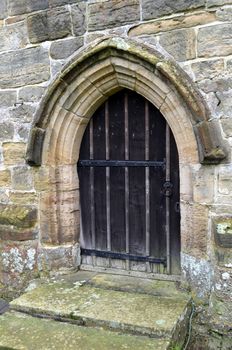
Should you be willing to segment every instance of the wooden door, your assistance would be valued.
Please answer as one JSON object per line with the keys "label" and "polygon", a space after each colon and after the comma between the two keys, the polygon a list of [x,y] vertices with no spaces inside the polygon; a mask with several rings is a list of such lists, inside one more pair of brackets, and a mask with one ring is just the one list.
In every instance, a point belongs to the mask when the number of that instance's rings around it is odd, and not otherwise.
{"label": "wooden door", "polygon": [[178,154],[174,138],[170,129],[165,120],[157,108],[137,93],[127,90],[122,90],[109,98],[94,114],[86,130],[82,141],[78,166],[78,172],[80,184],[81,236],[81,244],[82,264],[129,270],[143,271],[157,273],[167,273],[178,274],[180,270],[180,237],[179,190],[179,173]]}

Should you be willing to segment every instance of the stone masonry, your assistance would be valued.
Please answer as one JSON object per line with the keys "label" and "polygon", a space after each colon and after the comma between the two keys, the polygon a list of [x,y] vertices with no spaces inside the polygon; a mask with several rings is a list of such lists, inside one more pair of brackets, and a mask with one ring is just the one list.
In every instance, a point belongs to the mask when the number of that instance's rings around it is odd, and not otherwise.
{"label": "stone masonry", "polygon": [[[117,77],[122,87],[125,78],[133,89],[133,77],[137,74],[144,89],[146,80],[148,85],[146,95],[152,99],[152,93],[148,91],[153,79],[141,65],[138,59],[129,61],[128,57],[136,52],[133,43],[156,50],[160,55],[161,68],[154,69],[157,80],[154,84],[165,96],[158,107],[169,122],[176,136],[180,154],[181,242],[182,280],[184,286],[189,286],[196,301],[208,304],[207,318],[199,318],[203,340],[210,331],[219,337],[217,349],[227,349],[223,336],[231,331],[232,255],[232,88],[232,1],[228,0],[82,0],[0,0],[0,259],[0,294],[11,297],[25,288],[30,280],[41,275],[77,268],[80,264],[79,241],[79,223],[78,182],[75,165],[76,158],[67,154],[69,148],[65,146],[65,137],[72,136],[70,129],[62,136],[61,118],[67,119],[62,128],[68,128],[69,119],[78,130],[80,140],[89,117],[83,112],[91,102],[94,110],[99,91],[104,95],[104,87]],[[97,51],[88,68],[83,62],[77,77],[71,77],[67,74],[80,58],[85,55],[88,62],[89,47],[93,51],[104,40],[115,37],[122,57],[109,57],[106,65],[97,61]],[[40,132],[42,162],[33,167],[25,160],[35,124]],[[79,114],[71,110],[67,85],[75,91],[74,79],[81,86]],[[207,163],[198,158],[197,147],[200,137],[204,148],[213,141],[211,160]],[[169,61],[182,72],[185,78],[170,82],[164,63]],[[190,97],[193,90],[199,102],[203,99],[208,118],[202,116]],[[51,96],[51,109],[49,103],[44,107],[42,100],[44,96]],[[36,120],[40,109],[44,118],[42,122]],[[183,79],[191,84],[188,91],[184,88]],[[215,344],[207,342],[208,349],[216,349]],[[192,349],[199,349],[200,344],[192,342]],[[211,127],[204,131],[205,120]],[[62,77],[64,66],[68,79]],[[55,210],[58,202],[62,210]],[[188,104],[193,106],[189,113]],[[91,95],[92,100],[86,99]]]}

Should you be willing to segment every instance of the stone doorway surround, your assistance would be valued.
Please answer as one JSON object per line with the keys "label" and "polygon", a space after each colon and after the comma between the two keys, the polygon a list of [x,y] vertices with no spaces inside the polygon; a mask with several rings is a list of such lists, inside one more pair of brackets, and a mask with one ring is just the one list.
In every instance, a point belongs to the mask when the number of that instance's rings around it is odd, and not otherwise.
{"label": "stone doorway surround", "polygon": [[[193,174],[201,168],[201,164],[218,164],[225,156],[217,121],[211,119],[210,113],[202,96],[186,73],[170,58],[152,46],[141,41],[118,37],[106,37],[92,43],[86,48],[75,54],[51,84],[35,116],[27,152],[27,162],[35,167],[36,189],[40,195],[39,209],[41,254],[41,264],[45,264],[47,269],[76,267],[80,264],[79,241],[79,185],[76,167],[82,136],[89,121],[94,112],[109,96],[123,88],[131,89],[142,95],[159,109],[171,128],[175,138],[179,154],[180,174],[181,222],[181,254],[182,276],[194,285],[194,280],[203,294],[210,288],[210,266],[207,262],[207,246],[201,244],[203,235],[207,235],[208,229],[207,208],[197,202],[197,196],[193,196],[194,191]],[[55,265],[59,259],[59,266]]]}

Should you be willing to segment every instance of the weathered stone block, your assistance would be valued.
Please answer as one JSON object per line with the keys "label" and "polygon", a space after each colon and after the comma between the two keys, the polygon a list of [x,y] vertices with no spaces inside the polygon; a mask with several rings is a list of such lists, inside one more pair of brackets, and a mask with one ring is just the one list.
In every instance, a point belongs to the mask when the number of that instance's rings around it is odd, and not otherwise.
{"label": "weathered stone block", "polygon": [[3,19],[7,17],[7,0],[1,0],[0,3],[0,19]]}
{"label": "weathered stone block", "polygon": [[228,137],[232,137],[232,119],[228,117],[229,118],[222,118],[221,120],[221,124],[223,131],[227,138]]}
{"label": "weathered stone block", "polygon": [[83,45],[84,41],[83,37],[79,37],[81,38],[75,38],[58,41],[51,44],[50,52],[51,58],[56,59],[64,59],[69,57],[70,56]]}
{"label": "weathered stone block", "polygon": [[72,19],[73,31],[74,35],[79,36],[84,34],[86,30],[86,4],[85,2],[81,2],[71,7],[71,15]]}
{"label": "weathered stone block", "polygon": [[20,105],[17,105],[13,108],[10,111],[10,116],[11,120],[17,121],[21,123],[26,123],[31,122],[33,117],[33,113],[35,112],[35,107],[31,105],[22,104],[18,104]]}
{"label": "weathered stone block", "polygon": [[218,178],[218,191],[220,194],[227,195],[231,195],[232,193],[232,184],[231,177],[232,167],[230,166],[224,166],[226,167],[221,167],[220,170]]}
{"label": "weathered stone block", "polygon": [[0,170],[0,187],[6,187],[10,186],[11,182],[11,174],[9,170]]}
{"label": "weathered stone block", "polygon": [[48,0],[49,2],[49,6],[52,7],[60,6],[68,4],[76,3],[77,2],[81,0]]}
{"label": "weathered stone block", "polygon": [[1,122],[0,125],[0,141],[3,141],[12,140],[14,135],[14,127],[12,123],[8,122]]}
{"label": "weathered stone block", "polygon": [[24,21],[25,20],[27,16],[26,14],[21,14],[23,15],[18,15],[13,17],[9,17],[5,19],[5,24],[8,25],[14,24],[18,22]]}
{"label": "weathered stone block", "polygon": [[6,225],[13,226],[20,229],[23,228],[28,228],[32,227],[36,224],[37,220],[37,209],[36,209],[32,207],[24,206],[10,205],[0,204],[0,225]]}
{"label": "weathered stone block", "polygon": [[41,10],[48,8],[48,0],[41,0],[37,1],[31,0],[8,0],[8,7],[9,15],[13,16],[14,15],[22,14],[31,12]]}
{"label": "weathered stone block", "polygon": [[196,258],[205,258],[207,255],[208,230],[208,219],[209,213],[207,205],[191,204],[186,203],[181,206],[182,228],[183,233],[182,238],[182,251]]}
{"label": "weathered stone block", "polygon": [[16,103],[17,97],[16,91],[8,90],[4,91],[0,91],[0,104],[1,108],[7,108],[11,107]]}
{"label": "weathered stone block", "polygon": [[28,102],[32,103],[40,101],[40,100],[45,92],[46,88],[41,86],[28,86],[30,87],[25,87],[20,89],[19,91],[19,95],[18,96],[19,102]]}
{"label": "weathered stone block", "polygon": [[20,166],[18,167],[14,167],[12,171],[12,188],[15,190],[32,190],[33,186],[33,183],[31,169],[26,166]]}
{"label": "weathered stone block", "polygon": [[89,15],[88,28],[90,31],[99,30],[112,27],[126,24],[131,23],[140,19],[140,15],[139,0],[110,0],[105,2],[89,3]]}
{"label": "weathered stone block", "polygon": [[[230,21],[231,23],[232,19],[232,7],[223,7],[216,11],[216,15],[219,20]],[[232,1],[231,2],[232,4]]]}
{"label": "weathered stone block", "polygon": [[58,270],[64,268],[72,268],[70,269],[77,268],[80,264],[80,248],[79,244],[71,245],[65,244],[67,245],[47,246],[43,246],[40,251],[39,254],[39,261],[38,263],[41,270],[46,266],[46,267],[49,271],[52,270]]}
{"label": "weathered stone block", "polygon": [[33,240],[37,238],[38,238],[38,230],[24,229],[17,230],[7,226],[1,226],[0,224],[0,240],[9,241],[24,241]]}
{"label": "weathered stone block", "polygon": [[28,17],[28,29],[29,39],[31,43],[37,43],[42,42],[48,40],[53,40],[57,39],[62,38],[70,34],[71,34],[71,17],[69,11],[65,8],[58,8],[34,14]]}
{"label": "weathered stone block", "polygon": [[167,33],[161,35],[160,38],[160,45],[164,47],[176,60],[180,61],[184,61],[190,59],[192,59],[196,57],[196,41],[195,34],[194,30],[190,29],[185,29],[187,30],[177,30]]}
{"label": "weathered stone block", "polygon": [[203,7],[205,4],[205,0],[175,0],[177,1],[169,0],[164,1],[162,0],[142,0],[142,7],[143,19],[152,19],[160,17],[166,15],[171,14],[182,11],[196,8]]}
{"label": "weathered stone block", "polygon": [[1,41],[0,51],[5,51],[21,49],[25,47],[28,43],[29,42],[27,32],[27,28],[25,22],[18,22],[20,23],[13,24],[9,26],[5,26],[0,29],[0,43]]}
{"label": "weathered stone block", "polygon": [[24,143],[5,142],[4,144],[3,142],[3,152],[4,164],[7,165],[13,165],[25,163],[25,158],[26,144]]}
{"label": "weathered stone block", "polygon": [[228,4],[232,4],[232,1],[230,0],[207,0],[207,7],[211,8],[210,7],[225,5]]}
{"label": "weathered stone block", "polygon": [[16,192],[11,191],[9,194],[9,198],[10,200],[13,204],[24,205],[29,205],[36,204],[38,199],[37,196],[37,194],[33,192],[26,192],[18,191],[20,192],[14,191]]}
{"label": "weathered stone block", "polygon": [[25,49],[19,50],[6,53],[0,55],[0,88],[10,88],[23,86],[40,83],[46,81],[50,78],[50,70],[48,52],[44,48],[40,47],[33,47]]}
{"label": "weathered stone block", "polygon": [[207,12],[201,12],[201,13],[181,15],[173,18],[158,20],[153,21],[141,24],[131,28],[129,32],[129,36],[137,36],[149,34],[156,34],[160,32],[165,32],[170,31],[175,29],[188,28],[193,27],[199,25],[210,23],[216,20],[215,13]]}
{"label": "weathered stone block", "polygon": [[29,280],[36,276],[31,273],[35,270],[37,265],[37,248],[38,244],[37,241],[27,242],[12,242],[8,241],[1,245],[0,263],[2,270],[6,272],[3,277],[3,281],[5,285],[10,285],[17,289],[20,288],[25,288],[25,286]]}
{"label": "weathered stone block", "polygon": [[193,72],[195,76],[195,80],[197,81],[205,79],[209,79],[213,78],[218,75],[222,73],[224,69],[224,63],[223,59],[217,59],[215,60],[209,60],[197,62],[192,64],[191,67]]}
{"label": "weathered stone block", "polygon": [[225,24],[220,24],[212,26],[200,28],[198,34],[198,57],[205,57],[224,56],[232,54],[232,23],[227,23]]}
{"label": "weathered stone block", "polygon": [[[220,102],[218,106],[218,110],[220,110],[224,117],[232,117],[231,101],[232,95],[232,90],[227,91],[223,92],[221,92],[216,89],[216,95],[219,101]],[[215,87],[217,88],[217,86]]]}
{"label": "weathered stone block", "polygon": [[27,125],[18,126],[20,127],[16,128],[16,137],[19,137],[17,138],[22,140],[20,141],[28,141],[30,129],[31,125],[29,124],[25,124]]}
{"label": "weathered stone block", "polygon": [[214,167],[208,166],[209,167],[203,166],[195,172],[194,176],[193,197],[194,201],[201,204],[206,203],[208,204],[213,202],[214,198],[214,180],[215,182],[214,173]]}

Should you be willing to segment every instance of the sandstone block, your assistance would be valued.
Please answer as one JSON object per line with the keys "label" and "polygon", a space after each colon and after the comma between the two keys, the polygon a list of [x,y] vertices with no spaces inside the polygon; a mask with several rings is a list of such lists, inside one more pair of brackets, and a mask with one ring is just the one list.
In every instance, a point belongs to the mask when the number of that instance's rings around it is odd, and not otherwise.
{"label": "sandstone block", "polygon": [[195,80],[197,81],[205,79],[211,79],[218,75],[222,73],[224,69],[224,63],[223,59],[217,59],[215,60],[209,60],[193,63],[191,66],[193,72],[195,76]]}
{"label": "sandstone block", "polygon": [[9,17],[5,19],[5,23],[6,25],[10,25],[18,22],[24,21],[27,16],[26,14],[21,14],[23,15],[18,15],[13,17]]}
{"label": "sandstone block", "polygon": [[10,200],[13,204],[22,205],[29,205],[36,204],[38,199],[37,196],[37,194],[33,192],[12,191],[11,191],[9,194],[9,198]]}
{"label": "sandstone block", "polygon": [[8,0],[8,8],[9,14],[10,16],[22,14],[31,12],[41,10],[48,8],[48,0],[41,0],[37,1],[31,0]]}
{"label": "sandstone block", "polygon": [[4,144],[3,142],[3,152],[4,164],[7,165],[13,165],[25,163],[25,158],[26,144],[24,143],[5,142]]}
{"label": "sandstone block", "polygon": [[0,187],[6,187],[10,186],[11,182],[11,174],[9,170],[0,170]]}
{"label": "sandstone block", "polygon": [[44,48],[40,47],[33,47],[1,54],[0,55],[0,88],[10,88],[36,84],[46,81],[50,78],[50,68],[49,63],[48,52]]}
{"label": "sandstone block", "polygon": [[26,166],[21,166],[17,167],[14,167],[12,171],[12,188],[15,190],[31,190],[33,187],[33,183],[31,169]]}
{"label": "sandstone block", "polygon": [[16,102],[17,98],[16,91],[8,90],[10,91],[6,90],[4,91],[0,91],[0,104],[1,108],[8,108],[13,106]]}
{"label": "sandstone block", "polygon": [[84,34],[86,30],[86,4],[85,2],[81,2],[71,7],[71,15],[72,19],[73,31],[74,35],[79,36]]}
{"label": "sandstone block", "polygon": [[129,36],[136,36],[150,34],[156,34],[160,32],[164,32],[176,29],[188,28],[212,22],[216,20],[216,17],[214,13],[206,12],[202,12],[198,14],[191,14],[181,15],[177,17],[169,19],[162,20],[149,22],[148,23],[144,23],[132,28],[129,32]]}
{"label": "sandstone block", "polygon": [[0,3],[0,19],[3,19],[7,17],[7,0],[1,0]]}
{"label": "sandstone block", "polygon": [[103,2],[89,3],[89,15],[88,28],[90,31],[106,29],[107,28],[123,25],[136,21],[140,19],[140,15],[139,0],[108,0],[110,1]]}
{"label": "sandstone block", "polygon": [[3,141],[12,140],[14,135],[14,127],[12,123],[8,122],[0,122],[0,141]]}
{"label": "sandstone block", "polygon": [[46,88],[41,86],[28,86],[30,87],[25,87],[20,89],[19,92],[19,102],[28,102],[32,103],[40,101],[40,100],[45,92]]}
{"label": "sandstone block", "polygon": [[232,23],[227,23],[225,24],[220,24],[212,26],[201,28],[199,29],[197,42],[198,48],[198,57],[205,57],[224,56],[232,54]]}
{"label": "sandstone block", "polygon": [[0,233],[0,240],[11,241],[24,241],[33,240],[37,238],[38,236],[38,230],[25,229],[23,230],[18,230],[8,227],[4,226],[6,227],[0,225],[1,230]]}
{"label": "sandstone block", "polygon": [[50,52],[51,58],[56,59],[64,59],[70,56],[83,45],[84,41],[83,37],[79,37],[81,38],[75,38],[58,41],[51,44]]}
{"label": "sandstone block", "polygon": [[37,209],[33,207],[12,205],[0,204],[0,225],[6,226],[7,225],[12,226],[19,229],[24,228],[30,228],[34,226],[36,224],[37,220]]}
{"label": "sandstone block", "polygon": [[182,240],[182,248],[183,252],[188,253],[197,258],[203,258],[207,256],[208,227],[208,215],[209,215],[207,206],[196,204],[190,204],[186,203],[181,206],[182,226],[183,233]]}
{"label": "sandstone block", "polygon": [[51,10],[45,11],[28,16],[28,29],[29,39],[31,43],[37,43],[42,42],[48,40],[53,40],[57,39],[62,38],[70,34],[71,34],[71,17],[69,11],[65,8],[56,8]]}
{"label": "sandstone block", "polygon": [[192,59],[196,57],[196,41],[195,34],[194,30],[190,29],[185,29],[187,30],[177,30],[167,33],[162,34],[160,37],[160,45],[170,54],[178,61],[184,61],[190,59]]}
{"label": "sandstone block", "polygon": [[142,0],[142,6],[143,20],[152,19],[182,11],[202,7],[206,4],[204,0],[175,0],[177,1],[169,0],[165,1],[161,0]]}
{"label": "sandstone block", "polygon": [[5,51],[21,49],[25,47],[27,45],[29,41],[28,42],[27,28],[25,22],[18,22],[20,23],[13,24],[9,26],[5,26],[0,29],[0,43],[1,41],[0,51]]}

